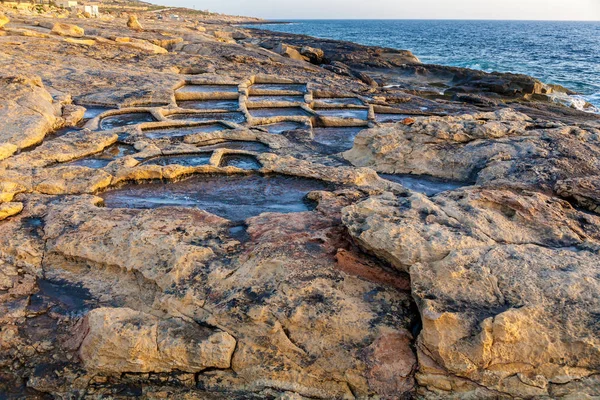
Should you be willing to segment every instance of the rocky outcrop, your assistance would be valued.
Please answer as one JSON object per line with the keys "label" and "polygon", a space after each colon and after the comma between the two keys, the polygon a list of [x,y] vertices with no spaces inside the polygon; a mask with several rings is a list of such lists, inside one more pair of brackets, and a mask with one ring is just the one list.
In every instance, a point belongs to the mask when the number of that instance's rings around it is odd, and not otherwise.
{"label": "rocky outcrop", "polygon": [[293,47],[290,46],[283,43],[279,43],[274,49],[275,52],[285,57],[301,61],[306,61],[306,59],[298,50]]}
{"label": "rocky outcrop", "polygon": [[170,372],[174,371],[197,372],[210,368],[228,369],[231,364],[231,359],[236,343],[235,339],[227,333],[214,330],[175,318],[162,320],[154,316],[126,308],[98,308],[87,314],[81,328],[87,331],[80,347],[80,355],[86,368],[104,373],[149,372]]}
{"label": "rocky outcrop", "polygon": [[129,15],[127,23],[127,27],[133,30],[138,32],[143,31],[143,28],[136,15]]}
{"label": "rocky outcrop", "polygon": [[[124,306],[144,311],[101,309],[88,314],[88,332],[80,351],[87,367],[113,374],[128,371],[198,371],[209,366],[203,359],[229,354],[231,340],[218,340],[210,357],[202,354],[201,326],[216,326],[236,339],[231,365],[213,363],[213,368],[232,369],[222,375],[223,383],[211,382],[209,376],[199,378],[213,388],[242,387],[257,391],[271,387],[317,397],[348,397],[353,392],[363,396],[376,393],[397,397],[413,391],[415,359],[411,346],[412,338],[409,294],[396,288],[407,288],[402,278],[387,279],[380,265],[367,260],[344,242],[337,217],[340,206],[358,194],[336,195],[322,193],[319,197],[321,211],[295,214],[265,214],[248,220],[248,239],[241,250],[240,242],[228,236],[230,222],[199,210],[180,208],[166,208],[154,210],[99,209],[86,199],[51,206],[44,221],[49,249],[45,271],[48,278],[81,282],[100,298],[111,298]],[[349,260],[371,269],[370,276],[349,267]],[[346,246],[344,270],[339,268],[335,255]],[[164,345],[154,346],[162,328],[168,330]],[[199,354],[185,362],[175,354]],[[315,252],[306,253],[301,250],[318,242]],[[393,314],[380,315],[390,306],[398,310]],[[196,321],[199,325],[181,322],[172,318]],[[159,319],[147,313],[168,314]],[[120,278],[110,286],[117,270]],[[228,265],[221,262],[225,255],[229,260]],[[221,332],[218,337],[231,337]],[[375,290],[376,298],[368,297]],[[322,306],[319,299],[328,299]]]}
{"label": "rocky outcrop", "polygon": [[149,42],[145,40],[141,39],[126,37],[115,37],[115,42],[122,45],[145,51],[150,53],[157,54],[163,54],[168,53],[168,50],[164,48]]}
{"label": "rocky outcrop", "polygon": [[597,337],[594,332],[594,311],[599,301],[587,294],[598,292],[596,279],[591,279],[598,254],[600,217],[589,215],[573,209],[569,204],[537,193],[495,189],[472,188],[439,195],[431,199],[418,194],[402,197],[388,195],[372,198],[344,209],[343,219],[351,234],[364,249],[387,260],[398,269],[410,273],[412,290],[421,314],[423,328],[417,341],[419,365],[418,379],[422,394],[430,398],[477,396],[481,398],[551,396],[566,384],[581,383],[582,392],[593,393],[594,380],[588,378],[598,373],[600,366]]}
{"label": "rocky outcrop", "polygon": [[271,49],[275,48],[279,43],[285,43],[298,49],[305,48],[308,53],[309,48],[318,48],[317,53],[323,52],[324,56],[331,61],[337,61],[348,64],[354,67],[364,66],[365,62],[372,65],[378,64],[385,67],[415,63],[420,64],[419,59],[409,51],[383,48],[375,48],[361,45],[354,43],[323,39],[317,39],[309,36],[280,33],[276,33],[268,31],[255,29],[252,36],[260,40],[260,45],[266,48]]}
{"label": "rocky outcrop", "polygon": [[483,184],[509,184],[537,189],[552,190],[556,182],[564,179],[595,174],[595,162],[600,154],[598,129],[589,127],[585,128],[535,122],[525,115],[506,109],[497,112],[473,114],[448,117],[422,117],[391,127],[373,129],[361,132],[357,137],[353,148],[343,155],[356,166],[375,168],[378,172],[424,175],[429,175],[441,178]]}
{"label": "rocky outcrop", "polygon": [[6,161],[0,162],[0,167],[5,167],[11,169],[24,169],[39,168],[58,163],[62,163],[70,161],[100,152],[110,145],[115,143],[118,137],[115,133],[84,130],[75,130],[51,141],[44,143],[30,151],[13,157]]}
{"label": "rocky outcrop", "polygon": [[61,123],[60,118],[60,106],[55,103],[39,78],[33,77],[3,75],[0,79],[0,97],[2,101],[0,105],[0,118],[3,122],[0,128],[0,158],[6,158],[18,150],[26,148],[42,141],[45,135]]}
{"label": "rocky outcrop", "polygon": [[6,203],[0,203],[0,220],[3,220],[7,218],[17,214],[21,212],[23,208],[23,204],[22,203],[14,202],[8,202]]}
{"label": "rocky outcrop", "polygon": [[324,51],[321,49],[308,46],[303,46],[300,50],[300,54],[308,58],[309,61],[314,64],[319,65],[323,64],[327,62]]}
{"label": "rocky outcrop", "polygon": [[0,29],[1,29],[10,22],[10,20],[5,14],[1,13],[0,14]]}
{"label": "rocky outcrop", "polygon": [[78,26],[70,24],[62,23],[56,23],[52,28],[52,32],[61,36],[66,36],[78,38],[83,37],[85,33],[84,29]]}
{"label": "rocky outcrop", "polygon": [[574,200],[576,204],[599,214],[600,214],[600,175],[577,178],[567,179],[556,182],[555,191],[561,196],[565,198]]}

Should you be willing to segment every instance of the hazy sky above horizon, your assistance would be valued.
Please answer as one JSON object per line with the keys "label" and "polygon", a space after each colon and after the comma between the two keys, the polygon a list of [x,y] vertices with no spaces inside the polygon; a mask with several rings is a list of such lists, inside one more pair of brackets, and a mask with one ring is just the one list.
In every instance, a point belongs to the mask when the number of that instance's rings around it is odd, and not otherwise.
{"label": "hazy sky above horizon", "polygon": [[413,0],[149,0],[155,4],[178,6],[229,14],[251,16],[273,19],[444,19],[510,19],[533,20],[600,20],[600,0],[421,0],[417,1]]}

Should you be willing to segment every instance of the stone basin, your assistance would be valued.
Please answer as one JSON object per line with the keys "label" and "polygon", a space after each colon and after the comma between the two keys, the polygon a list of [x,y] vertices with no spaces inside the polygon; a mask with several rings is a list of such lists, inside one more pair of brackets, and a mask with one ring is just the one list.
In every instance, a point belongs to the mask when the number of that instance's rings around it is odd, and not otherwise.
{"label": "stone basin", "polygon": [[405,114],[385,113],[376,113],[376,121],[380,123],[384,123],[399,122],[404,120],[405,119],[410,117],[411,116]]}
{"label": "stone basin", "polygon": [[307,89],[305,84],[284,84],[262,83],[259,84],[255,84],[250,87],[250,92],[262,93],[267,92],[291,92],[306,93]]}
{"label": "stone basin", "polygon": [[365,129],[364,127],[333,127],[329,128],[314,128],[313,131],[314,136],[313,140],[324,147],[324,153],[333,154],[349,150],[353,147],[354,140],[358,133]]}
{"label": "stone basin", "polygon": [[305,198],[310,191],[334,189],[333,185],[319,180],[281,175],[196,175],[181,181],[166,183],[159,180],[141,184],[132,184],[100,194],[108,208],[132,208],[145,209],[169,206],[197,207],[227,219],[239,221],[267,212],[287,213],[308,211],[315,207]]}
{"label": "stone basin", "polygon": [[208,112],[210,113],[178,113],[167,116],[167,119],[172,120],[182,121],[199,122],[204,122],[217,120],[238,123],[242,123],[245,121],[245,117],[243,113],[235,112],[230,112],[214,113]]}
{"label": "stone basin", "polygon": [[316,98],[315,101],[321,103],[331,105],[364,105],[364,104],[360,99],[356,98]]}
{"label": "stone basin", "polygon": [[180,93],[218,93],[229,92],[238,93],[238,85],[186,85],[176,90],[178,91],[175,92]]}
{"label": "stone basin", "polygon": [[228,141],[219,143],[212,145],[202,146],[198,146],[198,149],[202,151],[213,151],[219,149],[223,149],[240,150],[256,152],[261,153],[269,151],[269,146],[266,145],[260,142],[248,141]]}
{"label": "stone basin", "polygon": [[220,167],[235,167],[246,170],[259,170],[262,166],[255,157],[250,155],[238,154],[228,154],[221,157]]}
{"label": "stone basin", "polygon": [[424,194],[428,196],[433,196],[439,193],[457,189],[461,187],[469,185],[468,183],[455,181],[450,181],[441,179],[426,175],[394,174],[387,174],[379,173],[379,176],[384,179],[392,181],[399,184],[412,191]]}
{"label": "stone basin", "polygon": [[132,146],[118,143],[108,147],[102,152],[93,156],[79,159],[77,160],[62,164],[60,165],[69,166],[82,166],[97,169],[106,167],[111,162],[119,158],[129,155],[135,154],[136,150]]}
{"label": "stone basin", "polygon": [[347,119],[354,119],[367,120],[368,116],[368,110],[364,109],[319,109],[315,112],[320,116]]}
{"label": "stone basin", "polygon": [[282,134],[282,133],[299,129],[305,129],[307,128],[305,124],[298,123],[294,122],[282,122],[278,123],[271,124],[258,126],[256,127],[259,128],[266,129],[268,133],[277,134]]}
{"label": "stone basin", "polygon": [[281,102],[304,103],[304,96],[282,95],[255,95],[249,97],[248,100],[250,102]]}
{"label": "stone basin", "polygon": [[205,165],[209,164],[212,153],[210,152],[205,152],[201,153],[180,155],[174,155],[157,157],[147,160],[142,163],[144,165],[158,165],[160,166],[177,165],[192,167]]}
{"label": "stone basin", "polygon": [[184,100],[182,101],[178,101],[177,103],[180,108],[187,109],[212,110],[225,110],[234,111],[239,109],[239,102],[236,100]]}
{"label": "stone basin", "polygon": [[126,126],[134,125],[142,123],[151,122],[155,122],[156,120],[153,115],[147,112],[134,112],[132,113],[121,114],[104,117],[100,122],[100,129],[104,130],[108,130]]}
{"label": "stone basin", "polygon": [[250,109],[249,111],[252,116],[257,118],[261,118],[293,116],[311,116],[306,111],[299,107],[283,107],[281,108],[266,108]]}
{"label": "stone basin", "polygon": [[147,138],[151,139],[172,138],[176,138],[186,136],[191,134],[200,133],[204,133],[215,132],[227,129],[224,125],[215,123],[215,124],[200,125],[196,126],[173,127],[152,129],[148,130],[144,130],[144,134]]}

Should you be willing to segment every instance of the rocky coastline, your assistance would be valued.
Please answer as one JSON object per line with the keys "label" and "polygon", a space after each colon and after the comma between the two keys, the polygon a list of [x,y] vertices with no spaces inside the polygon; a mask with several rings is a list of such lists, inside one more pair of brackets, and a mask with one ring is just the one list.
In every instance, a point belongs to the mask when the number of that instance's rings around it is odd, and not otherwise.
{"label": "rocky coastline", "polygon": [[600,117],[552,102],[551,94],[569,92],[530,77],[424,64],[410,52],[240,27],[236,18],[217,19],[179,9],[177,21],[150,11],[96,18],[0,7],[0,399],[519,399],[594,399],[600,394]]}

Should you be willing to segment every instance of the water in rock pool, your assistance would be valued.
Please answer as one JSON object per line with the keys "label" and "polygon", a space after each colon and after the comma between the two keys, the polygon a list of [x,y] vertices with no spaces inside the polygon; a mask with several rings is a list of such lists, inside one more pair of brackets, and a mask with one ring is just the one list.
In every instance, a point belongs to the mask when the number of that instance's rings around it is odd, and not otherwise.
{"label": "water in rock pool", "polygon": [[262,166],[255,157],[249,155],[239,154],[229,154],[223,156],[221,160],[220,167],[235,167],[247,170],[257,170],[263,167]]}
{"label": "water in rock pool", "polygon": [[180,120],[194,122],[202,122],[213,121],[218,120],[238,123],[242,123],[246,120],[244,114],[237,112],[229,112],[213,113],[209,112],[207,113],[178,113],[167,116],[167,119],[172,120]]}
{"label": "water in rock pool", "polygon": [[332,105],[363,105],[363,103],[360,99],[356,98],[317,98],[313,100],[320,103],[322,103]]}
{"label": "water in rock pool", "polygon": [[379,173],[380,177],[400,184],[411,191],[422,193],[428,196],[432,196],[442,192],[456,189],[468,185],[468,183],[444,180],[430,176],[422,175],[394,174],[385,174]]}
{"label": "water in rock pool", "polygon": [[238,86],[234,85],[187,85],[180,88],[175,92],[180,93],[213,93],[234,92],[238,92]]}
{"label": "water in rock pool", "polygon": [[310,116],[307,112],[301,108],[297,107],[285,107],[281,108],[266,108],[250,109],[249,111],[252,116],[258,118],[264,118],[282,116]]}
{"label": "water in rock pool", "polygon": [[134,125],[146,122],[154,122],[157,120],[150,113],[144,112],[137,113],[131,113],[115,115],[106,117],[101,120],[100,125],[101,130],[108,130],[117,128],[125,126]]}
{"label": "water in rock pool", "polygon": [[84,106],[86,109],[84,113],[83,119],[88,120],[96,117],[103,113],[114,109],[114,108],[103,107],[99,106]]}
{"label": "water in rock pool", "polygon": [[292,92],[305,93],[307,90],[306,85],[300,84],[253,84],[250,89],[251,93],[254,92],[281,92],[283,91],[288,92]]}
{"label": "water in rock pool", "polygon": [[403,121],[405,119],[410,117],[409,115],[401,114],[381,113],[377,113],[376,116],[376,121],[380,123],[384,123],[397,122]]}
{"label": "water in rock pool", "polygon": [[187,109],[214,110],[227,110],[234,111],[239,108],[239,102],[236,100],[185,100],[183,101],[178,101],[177,103],[180,108]]}
{"label": "water in rock pool", "polygon": [[269,146],[266,145],[260,142],[246,141],[228,141],[219,143],[212,145],[202,146],[198,146],[198,149],[202,151],[212,151],[218,149],[224,149],[241,150],[257,152],[261,153],[269,151]]}
{"label": "water in rock pool", "polygon": [[334,188],[329,184],[318,180],[280,175],[214,175],[196,176],[177,182],[152,182],[140,184],[133,184],[101,194],[107,207],[116,208],[154,208],[168,206],[196,207],[231,220],[240,221],[267,212],[287,213],[307,211],[313,208],[311,203],[305,200],[307,193],[317,190],[330,190]]}
{"label": "water in rock pool", "polygon": [[248,99],[249,102],[283,102],[304,103],[304,96],[295,96],[291,95],[287,96],[283,95],[257,95],[255,96],[250,96]]}
{"label": "water in rock pool", "polygon": [[327,117],[331,117],[347,119],[356,119],[367,120],[368,116],[368,110],[352,109],[320,109],[316,110],[317,114],[321,116]]}
{"label": "water in rock pool", "polygon": [[282,133],[299,129],[307,129],[307,126],[303,124],[294,122],[280,122],[282,123],[277,123],[265,125],[257,126],[257,128],[266,129],[269,133],[276,134],[282,134]]}
{"label": "water in rock pool", "polygon": [[165,156],[157,157],[147,160],[142,163],[144,165],[160,165],[158,166],[176,165],[187,166],[192,167],[204,165],[208,165],[209,164],[212,153],[208,153],[190,154]]}
{"label": "water in rock pool", "polygon": [[102,152],[98,154],[59,165],[64,166],[82,166],[97,169],[106,167],[111,162],[119,158],[129,155],[135,154],[136,152],[133,146],[122,144],[116,144],[107,148]]}
{"label": "water in rock pool", "polygon": [[313,131],[314,136],[313,140],[324,147],[324,153],[333,154],[349,150],[353,147],[355,137],[365,128],[359,127],[333,127],[331,128],[314,128]]}
{"label": "water in rock pool", "polygon": [[206,125],[191,126],[162,128],[143,131],[145,136],[150,139],[171,138],[175,138],[197,133],[204,133],[220,131],[228,128],[223,125],[219,124],[210,124]]}

